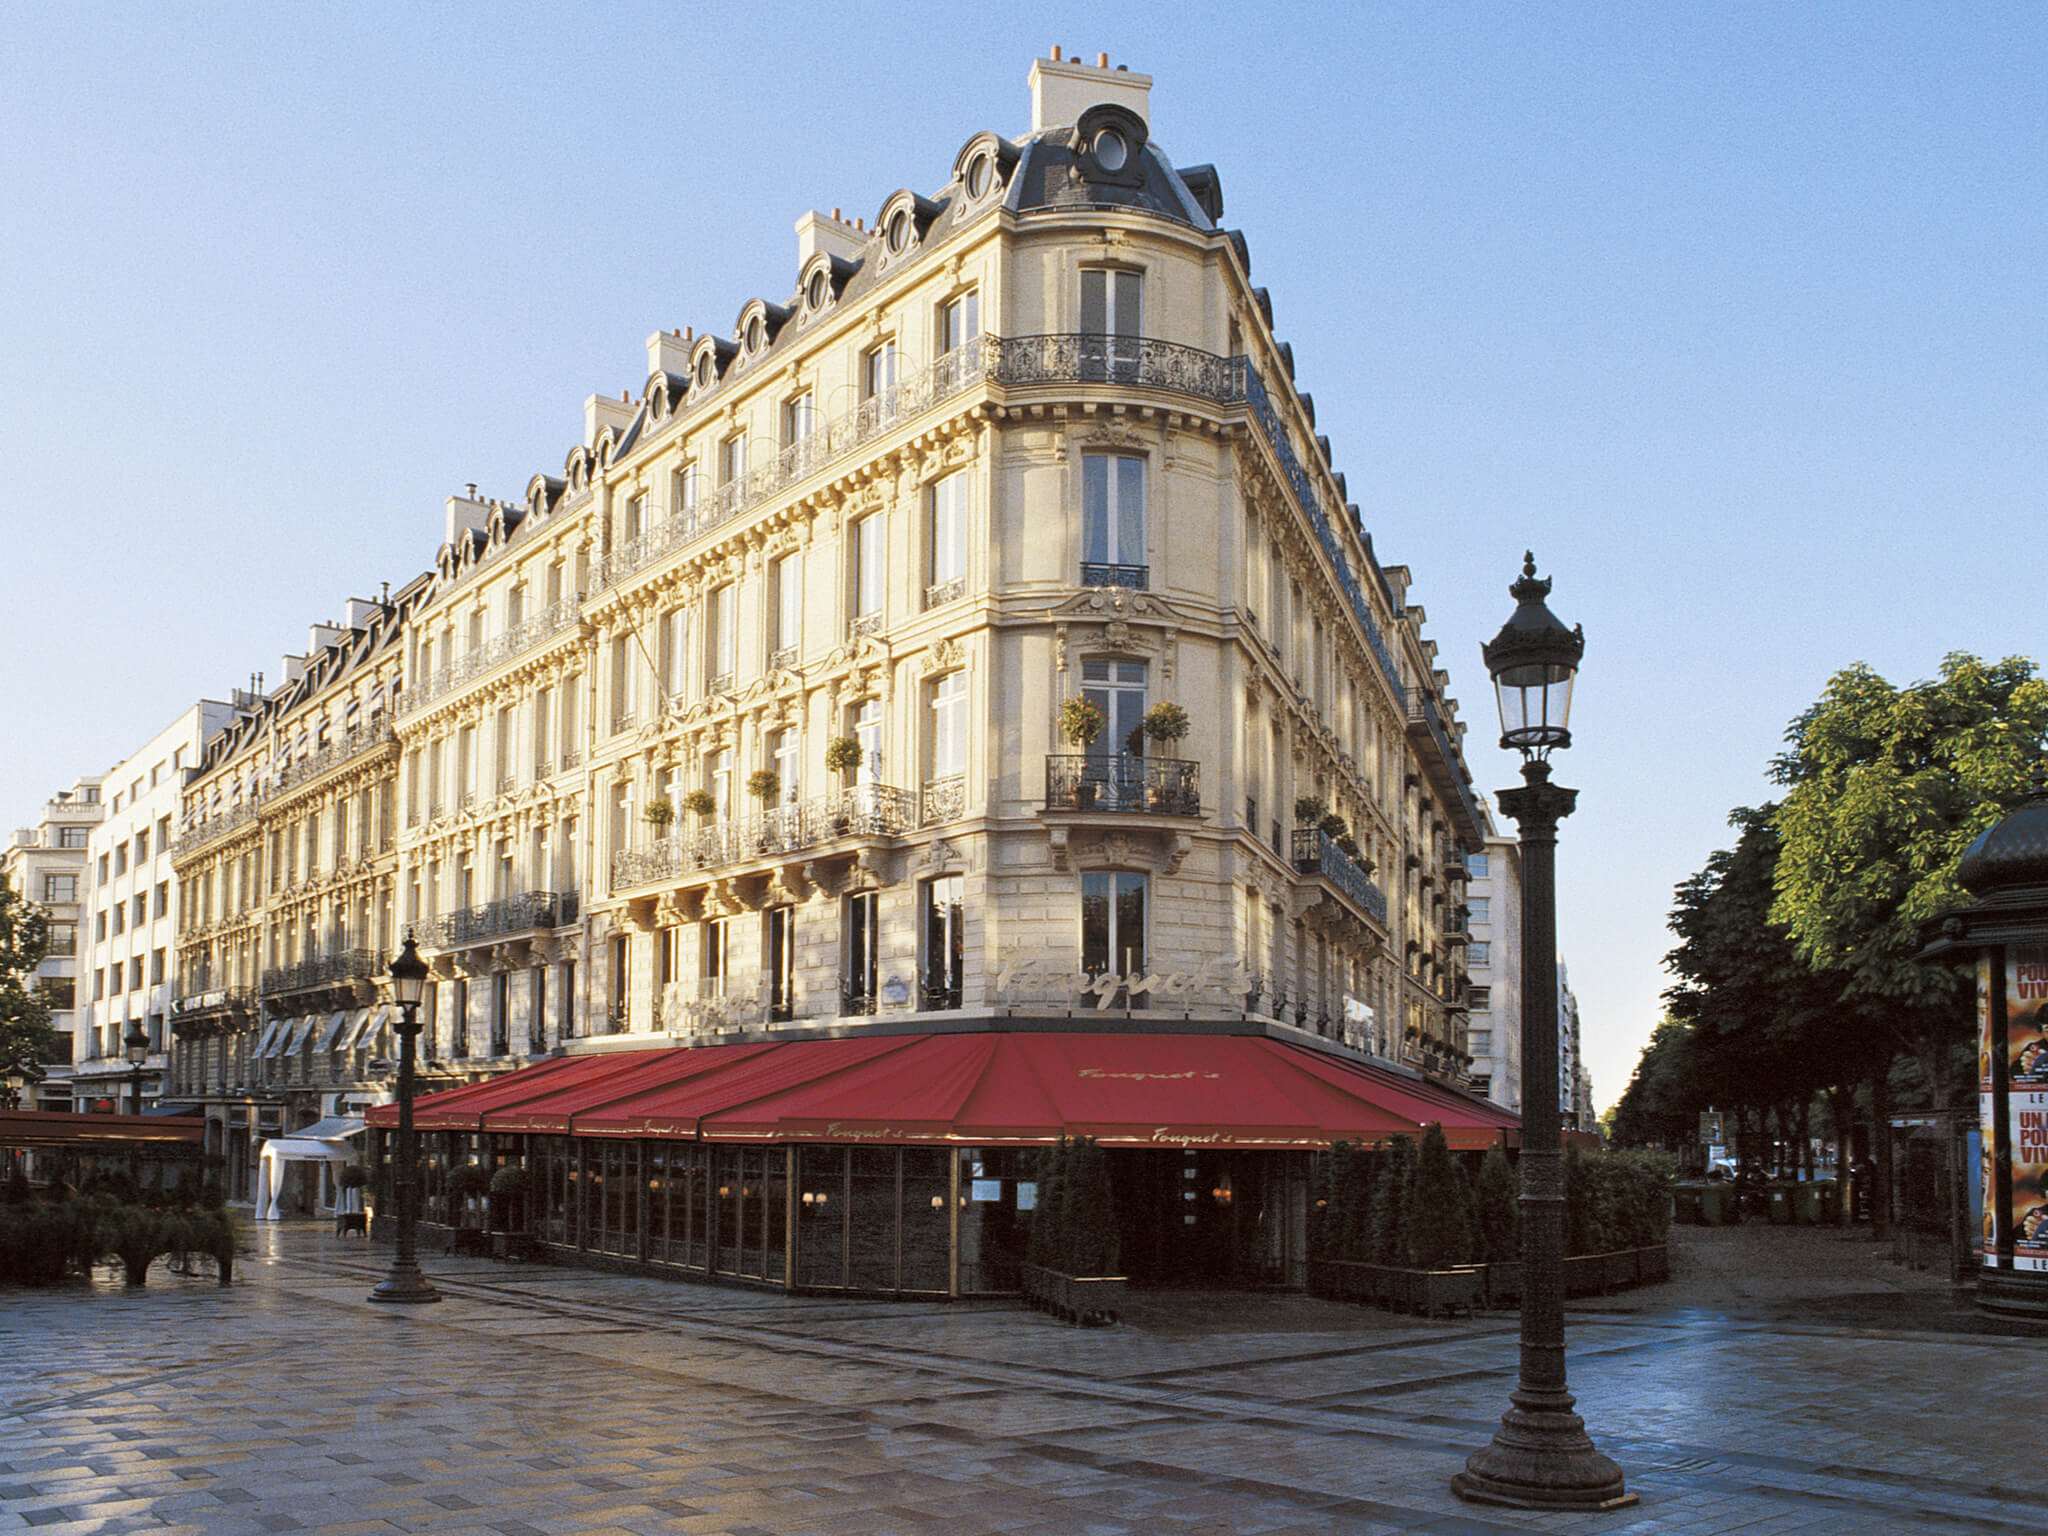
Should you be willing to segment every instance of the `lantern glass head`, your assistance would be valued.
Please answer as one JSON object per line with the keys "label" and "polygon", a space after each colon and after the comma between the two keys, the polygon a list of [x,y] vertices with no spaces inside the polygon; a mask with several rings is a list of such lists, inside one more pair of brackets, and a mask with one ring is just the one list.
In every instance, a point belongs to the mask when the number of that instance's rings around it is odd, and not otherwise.
{"label": "lantern glass head", "polygon": [[1570,745],[1569,714],[1577,669],[1585,646],[1581,628],[1567,629],[1546,606],[1551,581],[1536,577],[1533,554],[1527,554],[1521,578],[1509,588],[1518,607],[1494,640],[1482,648],[1486,666],[1494,681],[1502,729],[1501,744],[1536,759]]}
{"label": "lantern glass head", "polygon": [[416,1008],[423,998],[429,971],[427,964],[420,958],[412,935],[408,932],[400,953],[391,963],[389,973],[394,998],[403,1008]]}
{"label": "lantern glass head", "polygon": [[139,1022],[132,1024],[123,1041],[126,1060],[132,1065],[142,1065],[146,1060],[150,1051],[150,1041]]}

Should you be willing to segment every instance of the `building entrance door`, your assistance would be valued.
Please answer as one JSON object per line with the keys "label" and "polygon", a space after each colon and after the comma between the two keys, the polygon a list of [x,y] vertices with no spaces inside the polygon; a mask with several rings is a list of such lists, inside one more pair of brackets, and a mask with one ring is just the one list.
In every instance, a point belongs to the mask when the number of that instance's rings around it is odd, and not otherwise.
{"label": "building entrance door", "polygon": [[1308,1158],[1304,1154],[1188,1150],[1113,1150],[1109,1156],[1122,1266],[1135,1284],[1169,1287],[1304,1285]]}

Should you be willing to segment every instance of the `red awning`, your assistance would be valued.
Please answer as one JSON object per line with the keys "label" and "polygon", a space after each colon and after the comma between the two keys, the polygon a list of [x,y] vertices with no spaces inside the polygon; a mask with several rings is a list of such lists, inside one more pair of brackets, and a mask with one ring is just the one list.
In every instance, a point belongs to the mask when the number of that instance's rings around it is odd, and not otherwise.
{"label": "red awning", "polygon": [[[1339,1140],[1371,1145],[1439,1123],[1453,1149],[1474,1150],[1493,1145],[1518,1121],[1495,1106],[1387,1069],[1256,1035],[1018,1032],[847,1037],[638,1051],[567,1058],[421,1100],[415,1121],[423,1128],[740,1141],[992,1144],[1045,1144],[1062,1135],[1086,1135],[1115,1146],[1321,1148]],[[381,1126],[396,1117],[384,1106],[371,1116]]]}
{"label": "red awning", "polygon": [[0,1110],[0,1146],[63,1148],[80,1151],[115,1151],[161,1144],[201,1146],[205,1135],[204,1117],[144,1115],[94,1114],[70,1111]]}

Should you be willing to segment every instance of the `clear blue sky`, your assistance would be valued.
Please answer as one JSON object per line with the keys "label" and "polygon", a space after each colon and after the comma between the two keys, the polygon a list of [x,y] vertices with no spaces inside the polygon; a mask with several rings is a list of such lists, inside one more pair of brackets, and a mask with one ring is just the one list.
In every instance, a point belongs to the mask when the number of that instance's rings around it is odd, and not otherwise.
{"label": "clear blue sky", "polygon": [[[1135,7],[291,6],[15,6],[0,18],[0,459],[8,468],[0,591],[0,828],[28,821],[49,791],[124,756],[192,699],[268,671],[347,596],[425,568],[439,539],[441,497],[469,481],[514,497],[537,468],[558,471],[588,393],[640,387],[648,331],[685,324],[727,332],[744,300],[793,286],[793,218],[811,206],[871,214],[897,186],[935,187],[972,131],[1027,127],[1026,68],[1052,41],[1154,73],[1154,135],[1178,163],[1213,162],[1384,559],[1409,564],[1470,719],[1491,718],[1476,646],[1499,625],[1524,544],[1557,576],[1556,610],[1588,631],[1576,747],[1558,775],[1583,791],[1561,848],[1562,945],[1581,999],[1599,1101],[1612,1101],[1657,1011],[1670,889],[1724,839],[1727,807],[1757,800],[1783,725],[1840,665],[1862,658],[1899,680],[1930,674],[1946,649],[2042,655],[2048,214],[2045,13],[1902,6]],[[1514,777],[1482,727],[1471,757],[1484,789]]]}

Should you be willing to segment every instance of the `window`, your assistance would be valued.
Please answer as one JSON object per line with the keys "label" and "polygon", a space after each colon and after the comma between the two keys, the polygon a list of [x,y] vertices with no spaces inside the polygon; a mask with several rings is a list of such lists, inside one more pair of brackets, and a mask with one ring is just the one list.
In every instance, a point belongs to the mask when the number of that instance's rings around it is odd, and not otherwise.
{"label": "window", "polygon": [[681,694],[683,660],[685,655],[687,609],[679,607],[666,610],[656,621],[656,637],[658,685],[664,698],[674,699]]}
{"label": "window", "polygon": [[867,1014],[875,1011],[878,975],[879,894],[870,890],[846,897],[846,969],[842,987],[842,1011],[849,1014]]}
{"label": "window", "polygon": [[699,499],[700,477],[699,468],[695,461],[688,461],[672,472],[671,481],[671,509],[673,514],[686,517],[694,514]]}
{"label": "window", "polygon": [[[1144,975],[1147,878],[1132,872],[1094,871],[1082,875],[1082,970],[1093,978],[1116,974],[1127,978]],[[1143,994],[1133,996],[1120,988],[1110,995],[1113,1006],[1143,1006]]]}
{"label": "window", "polygon": [[162,984],[166,978],[166,951],[162,948],[157,948],[151,953],[149,979],[152,985]]}
{"label": "window", "polygon": [[118,935],[125,931],[126,903],[117,901],[113,905],[111,909],[111,931],[112,935]]}
{"label": "window", "polygon": [[1119,378],[1135,373],[1139,355],[1141,278],[1137,272],[1101,268],[1082,270],[1081,317],[1083,378]]}
{"label": "window", "polygon": [[1104,755],[1122,752],[1136,754],[1143,750],[1142,721],[1147,705],[1147,665],[1141,661],[1089,660],[1082,664],[1083,694],[1103,712],[1107,725],[1090,755]]}
{"label": "window", "polygon": [[966,769],[966,741],[968,696],[967,677],[965,671],[954,671],[935,681],[930,690],[929,750],[930,756],[928,779],[937,780],[964,773]]}
{"label": "window", "polygon": [[733,752],[728,747],[711,754],[707,760],[707,787],[714,801],[714,816],[722,821],[732,814],[733,764]]}
{"label": "window", "polygon": [[939,314],[939,353],[944,354],[954,351],[980,335],[978,291],[971,291],[950,300],[941,306]]}
{"label": "window", "polygon": [[[113,875],[118,876],[126,872],[128,865],[128,845],[124,842],[117,845],[113,851]],[[102,857],[103,866],[105,861],[105,856]]]}
{"label": "window", "polygon": [[148,829],[137,831],[134,838],[134,860],[137,865],[145,863],[149,859],[150,835]]}
{"label": "window", "polygon": [[724,439],[719,445],[718,454],[719,482],[721,486],[732,484],[744,476],[747,468],[747,439],[743,432]]}
{"label": "window", "polygon": [[136,894],[132,899],[131,926],[144,926],[148,920],[148,893],[144,891]]}
{"label": "window", "polygon": [[1469,1008],[1476,1013],[1489,1011],[1491,1007],[1490,986],[1475,986],[1470,989],[1469,998]]}
{"label": "window", "polygon": [[770,649],[778,665],[793,665],[800,653],[802,605],[803,601],[801,553],[792,552],[776,558],[770,568],[774,623]]}
{"label": "window", "polygon": [[78,876],[71,874],[46,874],[42,882],[42,902],[47,903],[75,903],[78,896]]}
{"label": "window", "polygon": [[1082,584],[1094,586],[1111,585],[1144,588],[1147,584],[1147,560],[1144,523],[1145,459],[1130,455],[1086,454],[1083,458],[1083,511]]}
{"label": "window", "polygon": [[715,589],[706,598],[707,688],[714,692],[728,691],[733,687],[736,664],[738,603],[733,585],[729,584]]}
{"label": "window", "polygon": [[108,912],[103,909],[95,914],[94,926],[95,930],[95,942],[104,942],[108,936]]}
{"label": "window", "polygon": [[884,600],[885,522],[881,515],[865,517],[853,525],[853,611],[856,621],[879,618]]}
{"label": "window", "polygon": [[800,778],[800,754],[799,733],[792,729],[785,729],[774,734],[770,739],[770,763],[778,783],[779,799],[786,804],[795,804],[799,798]]}
{"label": "window", "polygon": [[716,997],[724,995],[727,970],[728,927],[729,919],[719,918],[702,923],[701,996]]}
{"label": "window", "polygon": [[1469,945],[1468,960],[1468,968],[1490,967],[1490,943],[1483,941],[1475,941]]}
{"label": "window", "polygon": [[168,913],[170,886],[169,880],[158,883],[155,889],[154,916],[160,919],[166,917]]}
{"label": "window", "polygon": [[767,1006],[770,1020],[785,1021],[794,1017],[794,907],[785,905],[769,908],[764,914],[763,953],[766,961],[768,988]]}
{"label": "window", "polygon": [[77,924],[66,922],[51,922],[48,927],[48,947],[46,953],[48,957],[72,956],[77,953]]}
{"label": "window", "polygon": [[532,745],[533,777],[537,782],[549,777],[554,769],[550,755],[549,728],[552,714],[553,694],[551,689],[544,687],[536,692],[532,720]]}
{"label": "window", "polygon": [[853,732],[860,754],[860,760],[855,770],[856,785],[879,783],[881,767],[882,731],[882,707],[879,700],[870,699],[862,702],[855,708]]}
{"label": "window", "polygon": [[1469,918],[1472,923],[1490,923],[1490,897],[1469,897],[1466,903],[1469,910]]}
{"label": "window", "polygon": [[1470,878],[1475,880],[1489,878],[1490,872],[1489,855],[1483,852],[1469,855],[1467,859],[1467,865]]}
{"label": "window", "polygon": [[861,362],[861,397],[864,401],[884,396],[895,387],[897,380],[897,350],[895,341],[891,339],[880,343],[863,354]]}
{"label": "window", "polygon": [[922,956],[920,1008],[931,1010],[951,1010],[961,1008],[964,967],[964,887],[962,877],[955,875],[925,881],[923,887],[921,934]]}
{"label": "window", "polygon": [[785,448],[809,439],[815,428],[814,394],[807,390],[784,402],[782,409],[782,440]]}
{"label": "window", "polygon": [[58,829],[58,847],[65,849],[81,849],[87,847],[88,837],[88,828],[76,826],[63,826]]}
{"label": "window", "polygon": [[966,573],[966,528],[968,477],[964,471],[944,477],[932,486],[929,493],[929,522],[928,541],[930,560],[926,605],[931,606],[960,595]]}
{"label": "window", "polygon": [[646,496],[642,494],[633,496],[627,501],[621,538],[628,542],[638,538],[646,530]]}
{"label": "window", "polygon": [[142,956],[137,955],[130,958],[128,965],[129,973],[128,986],[129,990],[138,990],[144,985],[144,960]]}

